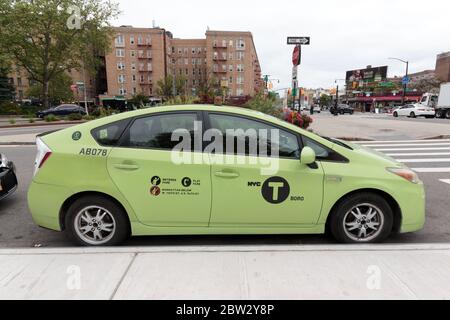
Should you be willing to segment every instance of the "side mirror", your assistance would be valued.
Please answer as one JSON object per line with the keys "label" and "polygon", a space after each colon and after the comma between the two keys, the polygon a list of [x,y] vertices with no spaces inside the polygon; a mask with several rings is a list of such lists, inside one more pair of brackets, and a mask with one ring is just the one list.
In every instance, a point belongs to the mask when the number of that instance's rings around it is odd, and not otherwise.
{"label": "side mirror", "polygon": [[312,148],[308,147],[304,147],[301,153],[300,160],[301,164],[306,165],[310,165],[316,162],[316,154],[314,150]]}

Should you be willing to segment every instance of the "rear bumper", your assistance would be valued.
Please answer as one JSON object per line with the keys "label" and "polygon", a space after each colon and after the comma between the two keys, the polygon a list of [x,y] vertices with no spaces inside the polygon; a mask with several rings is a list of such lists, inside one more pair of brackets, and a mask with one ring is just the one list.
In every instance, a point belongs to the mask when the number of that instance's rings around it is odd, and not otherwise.
{"label": "rear bumper", "polygon": [[0,168],[0,200],[1,200],[13,194],[16,190],[18,186],[18,183],[17,178],[15,172],[15,167],[13,163],[9,162],[7,167],[5,168]]}
{"label": "rear bumper", "polygon": [[47,229],[58,231],[63,230],[60,222],[60,211],[63,204],[72,194],[70,190],[64,187],[46,184],[40,184],[33,181],[31,182],[28,192],[28,205],[33,219],[36,224]]}

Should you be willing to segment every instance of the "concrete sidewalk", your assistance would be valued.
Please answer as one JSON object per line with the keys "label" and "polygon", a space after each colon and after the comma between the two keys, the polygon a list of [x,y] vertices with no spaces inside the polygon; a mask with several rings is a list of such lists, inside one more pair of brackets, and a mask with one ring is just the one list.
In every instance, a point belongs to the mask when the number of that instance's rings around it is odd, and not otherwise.
{"label": "concrete sidewalk", "polygon": [[450,244],[441,245],[313,246],[287,245],[283,246],[153,247],[129,248],[125,247],[100,249],[80,248],[0,250],[0,299],[450,299]]}

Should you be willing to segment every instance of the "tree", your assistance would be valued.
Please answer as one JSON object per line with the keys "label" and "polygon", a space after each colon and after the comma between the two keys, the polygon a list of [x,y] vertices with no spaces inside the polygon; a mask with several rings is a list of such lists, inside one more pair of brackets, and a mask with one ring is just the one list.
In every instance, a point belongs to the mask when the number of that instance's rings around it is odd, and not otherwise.
{"label": "tree", "polygon": [[23,0],[0,0],[0,48],[12,57],[13,63],[18,67],[26,70],[30,78],[42,85],[42,94],[44,106],[48,107],[49,99],[49,89],[51,81],[57,78],[70,69],[86,69],[90,72],[94,72],[100,62],[97,54],[107,52],[113,33],[109,21],[117,16],[119,11],[117,5],[106,0],[35,0],[31,1]]}
{"label": "tree", "polygon": [[135,106],[140,107],[142,107],[146,105],[150,101],[149,97],[143,94],[144,93],[140,93],[135,95],[129,100],[128,99],[128,103],[130,103]]}
{"label": "tree", "polygon": [[423,93],[427,92],[432,93],[439,93],[440,87],[442,81],[439,80],[435,78],[433,79],[425,79],[418,81],[420,82],[412,83],[409,87],[409,89],[414,90],[416,90]]}
{"label": "tree", "polygon": [[15,89],[8,76],[11,70],[10,66],[6,57],[1,55],[0,56],[0,102],[9,101],[13,100],[15,96]]}
{"label": "tree", "polygon": [[[66,102],[72,102],[74,98],[73,92],[71,91],[70,87],[72,84],[72,80],[67,74],[63,73],[64,74],[58,74],[55,78],[50,81],[48,95],[49,93],[49,98],[48,102],[53,105],[57,105]],[[37,98],[42,101],[44,99],[43,95],[42,84],[37,82],[29,87],[27,94],[30,97]]]}
{"label": "tree", "polygon": [[[157,95],[166,99],[172,98],[174,97],[173,90],[173,77],[172,75],[168,75],[168,76],[164,78],[157,81],[157,87],[156,89]],[[181,75],[176,77],[175,82],[175,86],[176,96],[182,96],[186,95],[186,78]]]}
{"label": "tree", "polygon": [[320,101],[320,105],[323,106],[329,106],[331,102],[331,97],[329,95],[323,94],[322,96],[321,94]]}
{"label": "tree", "polygon": [[248,103],[244,105],[244,107],[257,111],[270,115],[277,117],[280,117],[282,113],[282,107],[277,98],[272,96],[264,96],[264,94],[260,92],[251,99]]}

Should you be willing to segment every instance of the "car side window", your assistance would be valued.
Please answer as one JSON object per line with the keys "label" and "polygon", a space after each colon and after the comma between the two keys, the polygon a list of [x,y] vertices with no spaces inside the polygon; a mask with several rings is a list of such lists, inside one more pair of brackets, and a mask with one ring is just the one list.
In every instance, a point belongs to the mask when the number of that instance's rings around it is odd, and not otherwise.
{"label": "car side window", "polygon": [[[211,128],[219,130],[223,138],[223,152],[229,154],[236,154],[256,156],[276,156],[271,154],[272,146],[275,151],[278,146],[279,157],[287,158],[299,159],[300,153],[299,141],[296,135],[290,132],[257,120],[253,120],[248,118],[230,115],[210,113],[209,116]],[[227,139],[234,142],[233,146],[234,150],[227,150]],[[264,146],[264,150],[260,149],[261,145]]]}
{"label": "car side window", "polygon": [[116,146],[121,138],[123,132],[127,126],[131,119],[126,119],[120,121],[109,124],[92,130],[91,133],[93,137],[100,145],[105,146]]}
{"label": "car side window", "polygon": [[181,142],[184,137],[180,137],[179,140],[173,141],[172,136],[175,131],[181,130],[189,133],[191,142],[191,150],[194,150],[194,135],[195,123],[197,120],[197,113],[168,113],[170,114],[158,115],[154,115],[136,119],[128,129],[121,144],[121,147],[155,149],[172,150]]}
{"label": "car side window", "polygon": [[329,157],[330,153],[329,149],[323,146],[317,142],[307,137],[303,136],[302,137],[303,143],[305,147],[309,147],[313,149],[315,151],[317,159],[325,159]]}

